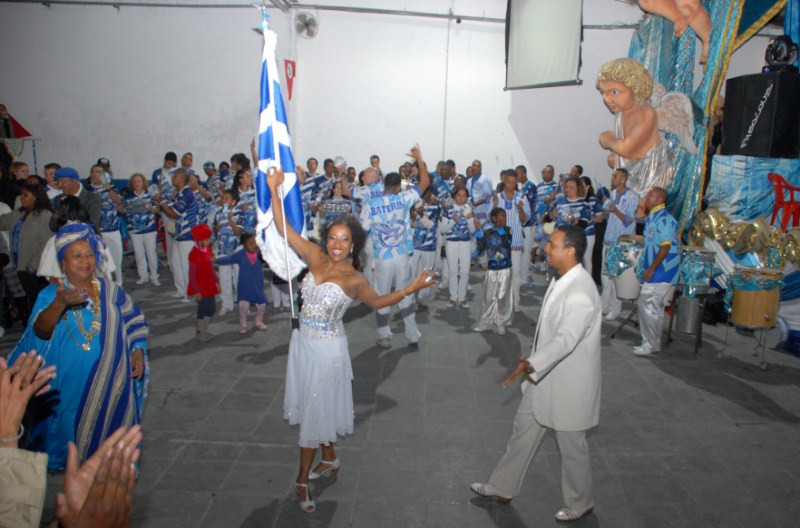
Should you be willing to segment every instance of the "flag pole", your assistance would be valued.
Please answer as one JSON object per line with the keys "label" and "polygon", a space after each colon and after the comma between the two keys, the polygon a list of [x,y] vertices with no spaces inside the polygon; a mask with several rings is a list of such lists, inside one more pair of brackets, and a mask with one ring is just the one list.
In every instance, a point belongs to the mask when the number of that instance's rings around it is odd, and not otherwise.
{"label": "flag pole", "polygon": [[[289,247],[287,231],[286,210],[283,208],[285,195],[282,182],[278,189],[279,199],[281,203],[283,236],[284,244],[284,254],[288,278],[287,282],[290,301],[291,316],[290,320],[292,329],[299,329],[299,319],[296,314],[295,307],[295,302],[292,285],[293,280],[289,255]],[[265,3],[262,8],[262,29],[266,39],[266,33],[269,29],[268,24],[268,20],[269,16],[266,11]],[[279,152],[278,137],[273,135],[273,152]],[[282,164],[280,169],[285,170]],[[294,170],[293,166],[290,170]]]}
{"label": "flag pole", "polygon": [[288,287],[290,300],[291,314],[291,325],[292,329],[299,329],[299,319],[296,315],[295,310],[295,305],[293,293],[291,271],[289,255],[289,248],[287,232],[286,213],[283,209],[284,196],[283,183],[279,188],[279,196],[281,203],[282,213],[282,224],[284,236],[284,245],[286,265],[289,272]]}

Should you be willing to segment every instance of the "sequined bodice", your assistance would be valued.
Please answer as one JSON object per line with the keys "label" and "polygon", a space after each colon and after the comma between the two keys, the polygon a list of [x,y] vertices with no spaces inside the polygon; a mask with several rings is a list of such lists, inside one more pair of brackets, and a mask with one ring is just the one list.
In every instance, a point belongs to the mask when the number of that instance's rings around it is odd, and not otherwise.
{"label": "sequined bodice", "polygon": [[344,292],[340,286],[332,282],[316,283],[313,273],[308,272],[301,285],[303,300],[303,305],[300,317],[300,332],[307,337],[321,339],[327,339],[344,335],[344,328],[342,322],[342,317],[352,301]]}

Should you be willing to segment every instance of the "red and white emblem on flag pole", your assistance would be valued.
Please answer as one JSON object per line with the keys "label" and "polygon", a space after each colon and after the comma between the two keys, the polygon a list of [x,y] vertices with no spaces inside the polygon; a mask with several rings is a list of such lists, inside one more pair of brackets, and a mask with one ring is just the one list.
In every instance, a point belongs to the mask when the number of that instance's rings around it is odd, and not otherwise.
{"label": "red and white emblem on flag pole", "polygon": [[296,65],[295,61],[291,60],[285,60],[285,75],[287,80],[288,94],[288,99],[291,100],[292,96],[293,80],[295,76],[296,72]]}

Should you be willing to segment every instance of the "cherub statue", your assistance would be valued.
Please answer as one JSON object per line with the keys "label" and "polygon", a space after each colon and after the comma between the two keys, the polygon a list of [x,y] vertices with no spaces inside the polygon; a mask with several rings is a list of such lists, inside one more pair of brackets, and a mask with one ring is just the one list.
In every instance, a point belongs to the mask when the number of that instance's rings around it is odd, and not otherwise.
{"label": "cherub statue", "polygon": [[690,26],[702,43],[700,63],[705,65],[708,57],[711,23],[709,15],[701,4],[701,0],[638,0],[638,4],[644,11],[668,19],[674,23],[674,37],[681,37],[686,30]]}
{"label": "cherub statue", "polygon": [[614,168],[626,168],[629,173],[628,185],[642,196],[652,187],[657,186],[667,189],[671,184],[675,173],[670,148],[660,133],[660,129],[677,134],[685,148],[692,153],[698,152],[692,140],[694,131],[691,102],[686,95],[678,92],[665,92],[664,87],[658,84],[654,94],[652,78],[646,68],[637,60],[622,58],[606,63],[600,70],[596,86],[602,94],[604,102],[614,115],[614,129],[602,132],[599,138],[600,145],[612,152],[609,156],[609,165]]}

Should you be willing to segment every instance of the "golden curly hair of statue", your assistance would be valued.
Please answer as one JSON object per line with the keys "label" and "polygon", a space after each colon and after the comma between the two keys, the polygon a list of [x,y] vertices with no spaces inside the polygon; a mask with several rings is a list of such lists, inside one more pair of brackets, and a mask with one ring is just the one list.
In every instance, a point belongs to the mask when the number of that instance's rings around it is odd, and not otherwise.
{"label": "golden curly hair of statue", "polygon": [[634,99],[638,104],[642,104],[652,95],[653,89],[653,82],[652,77],[649,72],[642,63],[636,60],[627,58],[621,58],[609,62],[603,65],[599,71],[596,86],[600,90],[600,83],[607,81],[615,81],[620,82],[631,89],[634,95]]}

